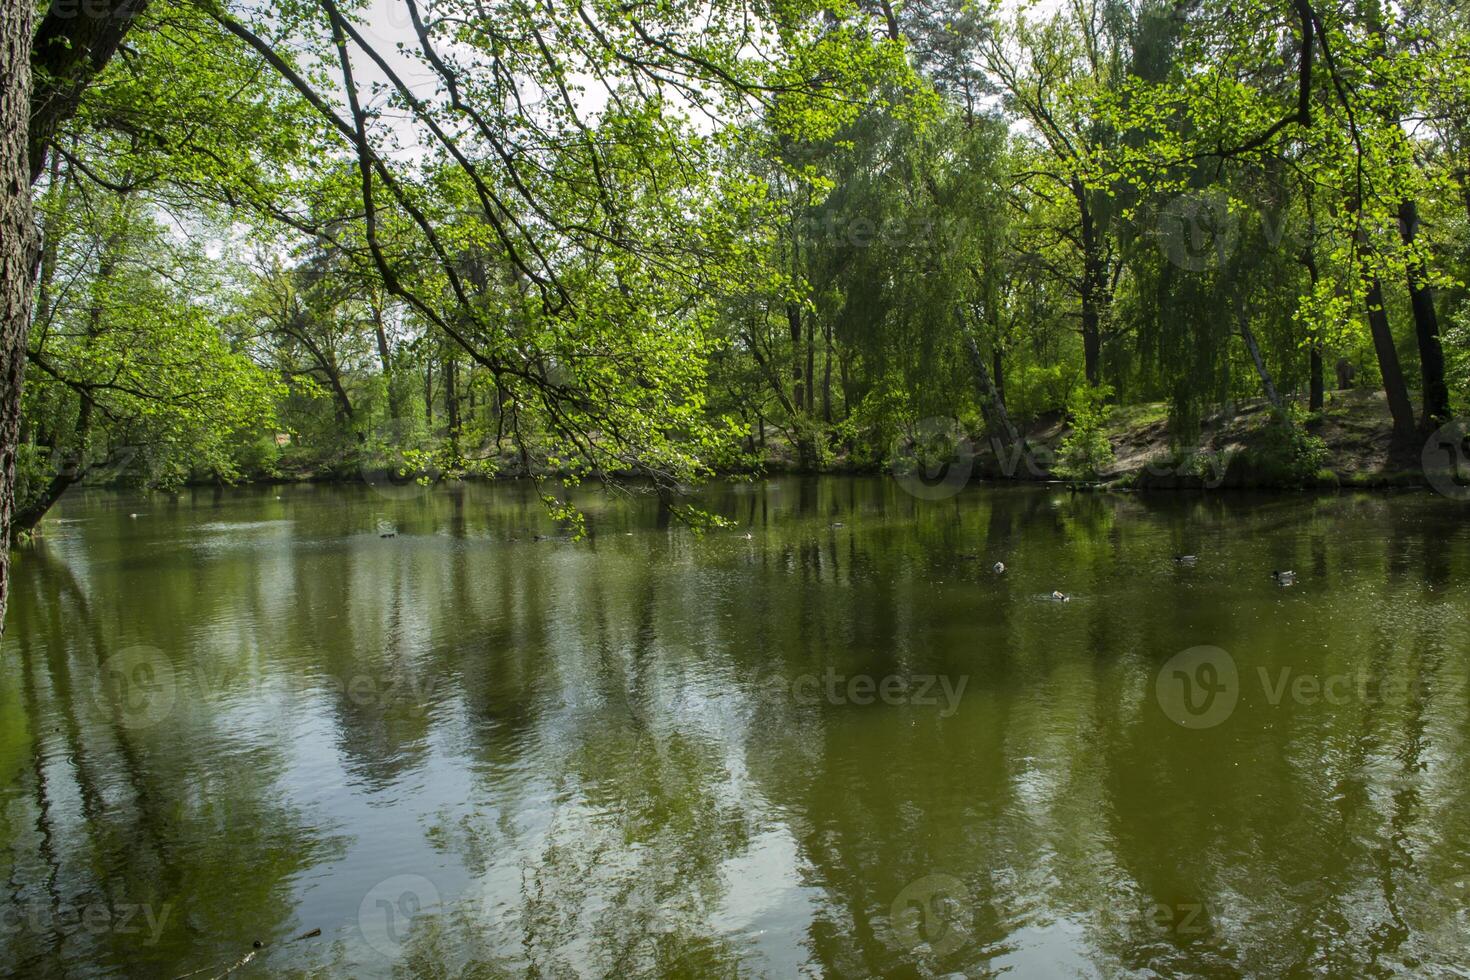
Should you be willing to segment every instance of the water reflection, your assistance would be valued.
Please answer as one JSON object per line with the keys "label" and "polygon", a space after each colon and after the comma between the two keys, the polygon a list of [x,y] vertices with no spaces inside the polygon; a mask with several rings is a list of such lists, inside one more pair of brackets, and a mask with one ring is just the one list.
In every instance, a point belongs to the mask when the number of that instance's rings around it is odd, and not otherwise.
{"label": "water reflection", "polygon": [[[784,479],[711,488],[705,503],[737,526],[700,537],[660,522],[652,501],[585,495],[590,541],[565,541],[527,488],[471,486],[388,499],[363,489],[308,487],[135,499],[101,493],[70,498],[44,540],[20,554],[0,676],[0,842],[6,891],[0,917],[0,968],[18,975],[215,975],[254,949],[262,972],[416,976],[797,974],[1438,973],[1465,968],[1470,826],[1465,657],[1470,532],[1455,505],[1429,497],[1076,496],[1047,490],[970,491],[946,501],[918,502],[884,479]],[[1160,668],[1180,651],[1205,644],[1228,650],[1240,689],[1228,718],[1198,731],[1179,727],[1155,700]],[[1299,572],[1290,590],[1269,580],[1274,567]],[[945,681],[953,703],[920,694]]]}

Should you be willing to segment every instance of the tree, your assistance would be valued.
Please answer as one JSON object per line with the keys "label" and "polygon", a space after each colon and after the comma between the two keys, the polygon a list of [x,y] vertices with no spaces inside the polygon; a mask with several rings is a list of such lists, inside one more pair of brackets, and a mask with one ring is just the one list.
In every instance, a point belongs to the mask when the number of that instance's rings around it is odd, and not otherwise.
{"label": "tree", "polygon": [[9,584],[9,543],[14,506],[15,471],[37,251],[29,191],[43,174],[52,143],[64,123],[75,113],[90,84],[106,67],[148,0],[96,0],[85,4],[52,4],[33,35],[33,6],[28,2],[6,3],[0,17],[0,107],[0,215],[0,327],[0,633],[3,627]]}
{"label": "tree", "polygon": [[173,236],[148,214],[148,202],[130,194],[99,193],[80,184],[64,166],[38,202],[46,241],[30,343],[13,535],[29,533],[68,487],[98,473],[150,487],[173,487],[196,473],[227,481],[238,473],[238,455],[260,439],[273,420],[275,387],[229,339],[229,288],[221,280],[221,265]]}

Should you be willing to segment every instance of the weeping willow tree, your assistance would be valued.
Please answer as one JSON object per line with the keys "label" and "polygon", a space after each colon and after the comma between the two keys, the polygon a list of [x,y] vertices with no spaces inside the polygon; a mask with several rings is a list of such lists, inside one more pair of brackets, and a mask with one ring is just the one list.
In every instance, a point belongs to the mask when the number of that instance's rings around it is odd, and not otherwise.
{"label": "weeping willow tree", "polygon": [[851,148],[838,163],[834,189],[813,212],[813,225],[826,230],[809,270],[838,345],[852,356],[848,393],[857,420],[879,447],[920,418],[943,417],[972,420],[978,407],[989,426],[1003,426],[1004,410],[990,365],[1001,339],[1003,262],[1008,226],[1004,180],[1007,150],[1004,127],[995,120],[947,112],[924,120],[869,114],[845,135]]}

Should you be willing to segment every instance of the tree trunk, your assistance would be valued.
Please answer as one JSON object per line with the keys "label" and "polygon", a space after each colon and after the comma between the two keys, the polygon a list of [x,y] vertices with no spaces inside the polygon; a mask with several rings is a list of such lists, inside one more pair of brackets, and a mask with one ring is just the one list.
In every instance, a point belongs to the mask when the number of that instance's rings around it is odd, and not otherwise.
{"label": "tree trunk", "polygon": [[1384,387],[1393,421],[1395,439],[1404,446],[1412,441],[1416,427],[1413,411],[1384,305],[1381,283],[1376,275],[1370,278],[1366,304],[1367,316],[1383,379]]}
{"label": "tree trunk", "polygon": [[[957,311],[962,336],[975,378],[977,395],[989,432],[992,447],[1003,469],[1008,469],[1009,454],[1019,454],[1024,448],[1022,438],[1009,417],[1003,398],[993,380],[983,355],[962,311]],[[1007,476],[1015,476],[1012,468]]]}
{"label": "tree trunk", "polygon": [[793,302],[786,302],[786,312],[792,347],[792,369],[793,391],[792,401],[795,413],[800,414],[804,409],[804,391],[801,352],[802,330],[801,306]]}
{"label": "tree trunk", "polygon": [[1081,286],[1081,328],[1083,340],[1085,376],[1089,385],[1095,387],[1101,383],[1100,363],[1102,306],[1106,298],[1106,272],[1093,216],[1087,202],[1085,189],[1074,181],[1073,193],[1078,202],[1081,218],[1081,239],[1083,256],[1083,276]]}
{"label": "tree trunk", "polygon": [[1428,284],[1426,272],[1421,259],[1412,250],[1417,237],[1420,221],[1417,205],[1413,200],[1404,200],[1399,204],[1398,215],[1401,238],[1411,252],[1407,266],[1407,277],[1421,366],[1422,381],[1423,421],[1426,428],[1437,426],[1450,418],[1449,395],[1445,377],[1445,361],[1440,339],[1432,287]]}
{"label": "tree trunk", "polygon": [[833,336],[831,318],[827,316],[824,320],[824,352],[822,398],[822,412],[824,423],[830,426],[833,420],[832,409],[832,378]]}
{"label": "tree trunk", "polygon": [[1262,384],[1264,392],[1279,421],[1290,428],[1292,423],[1280,394],[1266,365],[1250,325],[1249,312],[1244,300],[1238,302],[1237,316],[1239,332],[1246,346]]}
{"label": "tree trunk", "polygon": [[444,380],[444,392],[446,419],[448,434],[452,442],[457,439],[461,425],[459,406],[457,367],[455,359],[451,356],[445,358],[442,367],[442,372]]}
{"label": "tree trunk", "polygon": [[851,415],[852,391],[848,355],[844,354],[839,360],[839,382],[842,390],[843,400],[843,418],[845,422]]}
{"label": "tree trunk", "polygon": [[815,415],[817,394],[816,389],[815,360],[815,315],[807,315],[806,323],[805,376],[808,382],[808,392],[809,412]]}
{"label": "tree trunk", "polygon": [[24,509],[16,512],[13,518],[10,530],[12,544],[22,536],[33,530],[51,508],[60,498],[77,480],[81,474],[78,470],[66,468],[55,473],[48,485],[39,498]]}
{"label": "tree trunk", "polygon": [[[1321,411],[1325,405],[1324,378],[1324,368],[1321,343],[1319,339],[1313,338],[1310,343],[1309,354],[1309,411],[1316,412]],[[1318,273],[1313,246],[1310,242],[1301,254],[1301,261],[1308,271],[1310,281],[1315,290],[1318,280]],[[1313,223],[1313,233],[1315,236],[1315,223]]]}
{"label": "tree trunk", "polygon": [[0,3],[0,633],[9,596],[9,564],[22,393],[37,253],[37,245],[31,210],[29,134],[31,91],[31,46],[35,5],[28,0]]}
{"label": "tree trunk", "polygon": [[46,514],[59,500],[66,490],[84,477],[88,471],[88,441],[90,434],[94,403],[87,389],[80,392],[80,402],[78,416],[74,426],[74,459],[58,467],[51,480],[38,498],[15,514],[10,531],[12,543],[22,535],[34,529]]}
{"label": "tree trunk", "polygon": [[889,39],[895,42],[899,41],[901,36],[900,31],[894,8],[889,0],[882,0],[881,7],[886,22]]}
{"label": "tree trunk", "polygon": [[1322,411],[1325,405],[1324,365],[1320,344],[1313,343],[1309,352],[1309,411],[1316,412]]}
{"label": "tree trunk", "polygon": [[44,171],[49,148],[62,124],[73,114],[92,79],[105,68],[148,0],[95,0],[85,4],[51,3],[39,27],[34,24],[35,5],[24,0],[0,3],[0,634],[9,595],[9,549],[3,545],[10,540],[23,382],[37,258],[30,189]]}
{"label": "tree trunk", "polygon": [[[753,335],[748,332],[746,338],[747,344],[757,364],[766,376],[769,385],[787,416],[791,421],[790,433],[797,449],[800,464],[804,469],[814,465],[816,458],[815,449],[802,424],[801,416],[782,388],[778,371],[761,352]],[[762,415],[762,445],[764,445],[764,419]]]}
{"label": "tree trunk", "polygon": [[375,337],[385,384],[390,419],[397,420],[402,414],[399,394],[395,382],[391,349],[387,338],[382,309],[375,297],[369,301],[375,330]]}

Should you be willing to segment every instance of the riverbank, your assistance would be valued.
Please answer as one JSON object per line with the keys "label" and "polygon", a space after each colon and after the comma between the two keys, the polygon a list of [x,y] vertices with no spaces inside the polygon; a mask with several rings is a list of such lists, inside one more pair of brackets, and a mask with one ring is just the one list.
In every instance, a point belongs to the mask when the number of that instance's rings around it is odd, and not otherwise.
{"label": "riverbank", "polygon": [[[970,474],[956,473],[961,483],[999,481],[1085,483],[1113,489],[1156,490],[1199,489],[1407,488],[1428,486],[1417,446],[1394,452],[1391,417],[1381,391],[1347,390],[1327,393],[1324,410],[1301,419],[1295,437],[1286,440],[1263,399],[1238,403],[1201,420],[1200,436],[1194,448],[1181,452],[1171,445],[1167,404],[1160,402],[1110,408],[1101,427],[1113,455],[1088,477],[1068,476],[1058,463],[1074,430],[1060,412],[1046,413],[1021,429],[1024,446],[996,446],[976,432],[955,453]],[[791,444],[771,431],[756,464],[749,469],[724,471],[723,476],[876,473],[902,468],[908,447],[901,443],[890,449],[891,459],[858,458],[837,448],[820,468],[801,465]],[[249,475],[244,482],[262,484],[388,482],[401,483],[411,478],[351,459],[325,463],[288,450],[274,472]],[[508,457],[501,478],[524,478],[516,460]],[[466,479],[494,479],[470,474]]]}
{"label": "riverbank", "polygon": [[[1193,448],[1182,452],[1172,445],[1165,402],[1112,407],[1102,424],[1102,433],[1111,448],[1112,460],[1100,464],[1091,478],[1069,480],[1117,489],[1209,489],[1396,488],[1428,486],[1417,443],[1407,449],[1393,447],[1392,419],[1381,391],[1347,390],[1328,393],[1323,411],[1302,419],[1294,436],[1286,436],[1263,399],[1240,403],[1201,419],[1200,436]],[[1066,478],[1058,463],[1074,430],[1060,412],[1045,414],[1021,430],[1025,447],[994,446],[980,434],[973,437],[975,477],[984,480],[1052,481]],[[789,458],[777,458],[772,468],[792,469]]]}

